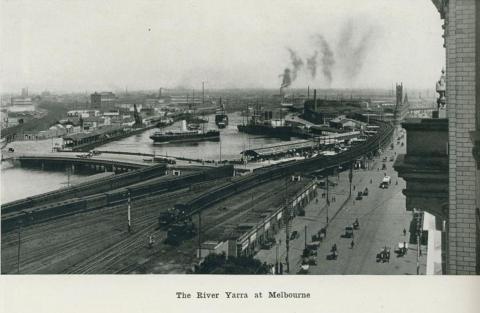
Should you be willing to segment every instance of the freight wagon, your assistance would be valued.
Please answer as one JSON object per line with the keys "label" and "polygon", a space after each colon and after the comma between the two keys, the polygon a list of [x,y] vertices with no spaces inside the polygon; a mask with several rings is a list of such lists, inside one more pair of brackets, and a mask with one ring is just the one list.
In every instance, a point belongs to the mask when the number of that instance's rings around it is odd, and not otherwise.
{"label": "freight wagon", "polygon": [[132,198],[139,197],[143,197],[164,191],[171,191],[188,187],[193,183],[225,177],[233,175],[233,165],[221,166],[223,167],[209,168],[201,171],[180,176],[176,176],[164,177],[148,181],[131,186],[110,191],[82,197],[75,197],[67,200],[63,200],[27,209],[8,212],[2,212],[2,233],[16,228],[20,224],[36,223],[85,211],[98,209],[106,206],[120,203],[126,201],[129,194]]}

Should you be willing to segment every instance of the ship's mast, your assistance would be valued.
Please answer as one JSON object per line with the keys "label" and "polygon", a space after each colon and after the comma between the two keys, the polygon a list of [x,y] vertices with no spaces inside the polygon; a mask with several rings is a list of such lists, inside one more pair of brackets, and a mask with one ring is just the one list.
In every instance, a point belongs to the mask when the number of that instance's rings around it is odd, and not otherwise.
{"label": "ship's mast", "polygon": [[195,91],[196,90],[192,89],[192,96],[193,98],[192,103],[194,112],[193,116],[194,114],[194,118],[196,115],[196,111],[195,96]]}

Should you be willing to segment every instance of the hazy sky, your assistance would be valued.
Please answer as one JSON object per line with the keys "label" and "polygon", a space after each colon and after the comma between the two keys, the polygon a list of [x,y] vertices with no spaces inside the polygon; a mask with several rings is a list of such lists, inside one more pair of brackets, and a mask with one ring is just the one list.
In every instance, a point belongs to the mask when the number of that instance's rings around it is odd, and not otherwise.
{"label": "hazy sky", "polygon": [[[27,86],[34,91],[84,91],[125,89],[155,89],[161,87],[170,88],[180,86],[200,88],[202,79],[208,88],[243,87],[278,88],[282,82],[281,75],[286,67],[293,69],[288,48],[292,49],[304,64],[299,69],[291,87],[342,87],[346,88],[365,87],[391,88],[392,83],[403,81],[407,88],[433,88],[445,61],[440,16],[430,0],[313,0],[309,1],[257,0],[230,1],[226,0],[190,1],[173,0],[145,1],[97,1],[1,0],[1,6],[1,67],[0,86],[2,90],[19,92],[21,87]],[[306,59],[314,55],[318,51],[315,78],[306,68]],[[319,34],[325,39],[322,46]]]}

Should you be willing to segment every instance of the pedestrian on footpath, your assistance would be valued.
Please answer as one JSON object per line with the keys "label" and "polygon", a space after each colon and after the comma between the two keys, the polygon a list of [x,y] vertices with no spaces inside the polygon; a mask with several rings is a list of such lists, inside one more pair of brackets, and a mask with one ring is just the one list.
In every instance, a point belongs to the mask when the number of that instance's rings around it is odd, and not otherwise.
{"label": "pedestrian on footpath", "polygon": [[354,242],[352,239],[351,244],[351,249],[355,248],[354,247]]}
{"label": "pedestrian on footpath", "polygon": [[407,232],[405,228],[404,227],[403,232],[404,238],[406,236],[406,232]]}

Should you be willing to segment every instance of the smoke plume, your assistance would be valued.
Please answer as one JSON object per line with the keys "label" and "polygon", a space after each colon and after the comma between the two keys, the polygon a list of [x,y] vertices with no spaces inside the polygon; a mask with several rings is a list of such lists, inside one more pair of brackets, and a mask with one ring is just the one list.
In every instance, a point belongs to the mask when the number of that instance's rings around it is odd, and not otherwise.
{"label": "smoke plume", "polygon": [[291,81],[293,82],[297,78],[297,74],[301,69],[303,66],[303,61],[292,48],[287,48],[290,54],[291,63],[293,67],[293,68],[291,71]]}
{"label": "smoke plume", "polygon": [[289,68],[287,68],[283,71],[285,72],[279,76],[282,77],[283,77],[281,88],[285,88],[290,86],[292,82],[291,76],[290,73],[291,72]]}
{"label": "smoke plume", "polygon": [[376,39],[376,32],[374,27],[370,27],[365,33],[359,34],[354,32],[355,28],[352,21],[348,20],[344,25],[341,31],[337,49],[341,58],[345,74],[349,81],[353,81],[357,78],[361,71],[373,43]]}
{"label": "smoke plume", "polygon": [[313,79],[316,77],[317,64],[317,60],[318,52],[319,51],[315,50],[313,55],[309,58],[306,59],[306,67],[310,74]]}
{"label": "smoke plume", "polygon": [[316,42],[319,46],[320,48],[321,56],[322,72],[325,77],[326,78],[328,83],[331,84],[333,77],[332,71],[333,67],[335,64],[335,59],[334,54],[327,41],[322,35],[317,35],[316,38]]}

